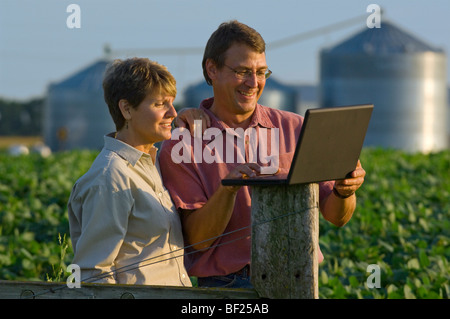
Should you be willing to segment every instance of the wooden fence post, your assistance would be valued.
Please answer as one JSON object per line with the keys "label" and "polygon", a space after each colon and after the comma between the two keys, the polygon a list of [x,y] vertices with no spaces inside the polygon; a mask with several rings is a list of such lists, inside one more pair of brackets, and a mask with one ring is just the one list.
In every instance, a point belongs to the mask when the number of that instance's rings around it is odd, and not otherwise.
{"label": "wooden fence post", "polygon": [[282,186],[252,186],[252,245],[251,278],[252,283],[260,297],[267,298],[293,299],[298,298],[318,298],[318,241],[319,189],[317,183]]}

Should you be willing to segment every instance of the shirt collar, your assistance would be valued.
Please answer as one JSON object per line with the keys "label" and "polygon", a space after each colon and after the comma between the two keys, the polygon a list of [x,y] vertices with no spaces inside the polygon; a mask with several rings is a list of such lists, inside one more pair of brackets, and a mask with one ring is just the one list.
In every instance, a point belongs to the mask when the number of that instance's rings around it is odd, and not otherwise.
{"label": "shirt collar", "polygon": [[[257,103],[254,113],[253,113],[249,127],[256,127],[258,126],[266,128],[274,128],[276,127],[271,120],[264,107]],[[212,105],[215,98],[211,97],[202,101],[200,105],[200,109],[204,110],[208,114],[211,119],[211,126],[216,127],[223,131],[224,130],[229,127],[223,121],[219,119],[209,110]]]}
{"label": "shirt collar", "polygon": [[139,161],[141,157],[149,158],[151,161],[151,156],[115,138],[114,137],[115,133],[111,133],[104,136],[104,141],[105,143],[104,148],[110,151],[117,153],[118,155],[126,160],[133,166]]}

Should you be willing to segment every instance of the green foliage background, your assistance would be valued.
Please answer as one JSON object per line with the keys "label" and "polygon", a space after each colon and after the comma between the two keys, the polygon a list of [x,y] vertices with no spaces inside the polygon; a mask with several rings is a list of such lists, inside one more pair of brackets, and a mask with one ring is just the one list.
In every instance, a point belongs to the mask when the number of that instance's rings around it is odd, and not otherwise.
{"label": "green foliage background", "polygon": [[[358,192],[358,206],[351,221],[340,229],[320,218],[320,243],[325,259],[319,268],[319,293],[321,298],[449,298],[450,294],[450,245],[450,151],[428,154],[410,154],[394,150],[364,149],[361,155],[361,161],[367,173],[365,182]],[[98,151],[73,151],[56,153],[47,158],[42,158],[37,154],[15,157],[0,152],[0,280],[63,280],[68,274],[63,271],[71,261],[73,254],[69,236],[69,229],[66,204],[74,181],[88,170]],[[369,264],[379,265],[381,272],[381,288],[368,288],[366,282],[371,273],[366,271]]]}
{"label": "green foliage background", "polygon": [[[325,258],[319,269],[320,275],[320,297],[325,298],[449,298],[450,294],[449,280],[450,276],[449,258],[450,254],[450,151],[433,154],[409,154],[395,150],[365,149],[361,156],[361,162],[367,173],[364,184],[358,192],[358,206],[350,222],[342,228],[337,228],[322,221],[320,225],[320,242]],[[381,289],[367,289],[366,281],[370,274],[366,272],[368,264],[377,264],[381,271]]]}

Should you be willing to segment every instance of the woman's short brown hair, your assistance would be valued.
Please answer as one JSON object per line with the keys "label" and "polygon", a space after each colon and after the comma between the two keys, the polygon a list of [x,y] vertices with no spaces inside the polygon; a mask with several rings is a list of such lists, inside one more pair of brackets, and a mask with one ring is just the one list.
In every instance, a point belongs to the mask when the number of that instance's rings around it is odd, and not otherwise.
{"label": "woman's short brown hair", "polygon": [[125,121],[119,108],[119,101],[123,99],[128,101],[131,106],[135,108],[140,104],[149,93],[165,93],[175,97],[177,92],[175,79],[165,66],[145,58],[132,58],[124,60],[116,59],[106,69],[103,82],[104,98],[116,127],[117,132],[124,126]]}
{"label": "woman's short brown hair", "polygon": [[203,72],[206,81],[209,85],[213,84],[207,73],[206,68],[206,62],[209,58],[215,63],[218,68],[222,68],[224,66],[225,58],[225,52],[235,43],[242,43],[247,45],[259,53],[265,53],[265,42],[261,35],[254,29],[246,25],[235,20],[222,23],[209,39],[205,48],[202,64]]}

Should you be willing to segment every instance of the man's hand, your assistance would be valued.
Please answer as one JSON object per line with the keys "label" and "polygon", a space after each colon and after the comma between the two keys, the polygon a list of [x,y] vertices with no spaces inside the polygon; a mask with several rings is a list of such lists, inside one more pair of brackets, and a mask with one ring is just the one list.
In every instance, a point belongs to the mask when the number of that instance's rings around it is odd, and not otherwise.
{"label": "man's hand", "polygon": [[[235,168],[229,172],[225,178],[241,178],[246,179],[244,178],[254,177],[260,174],[261,170],[261,168],[258,164],[254,163],[247,163],[240,165]],[[224,186],[224,188],[233,193],[235,193],[242,187],[240,186]]]}
{"label": "man's hand", "polygon": [[364,181],[364,178],[366,174],[365,170],[363,169],[359,160],[358,161],[357,166],[355,170],[350,173],[350,177],[342,180],[335,180],[335,190],[342,198],[349,197],[354,194],[356,190],[360,188]]}
{"label": "man's hand", "polygon": [[210,118],[203,110],[196,108],[184,108],[179,111],[177,116],[174,121],[174,126],[179,127],[188,128],[190,131],[192,136],[194,136],[194,131],[195,125],[194,121],[198,120],[202,120],[202,130],[201,134],[203,134],[206,129],[211,126],[211,122]]}

